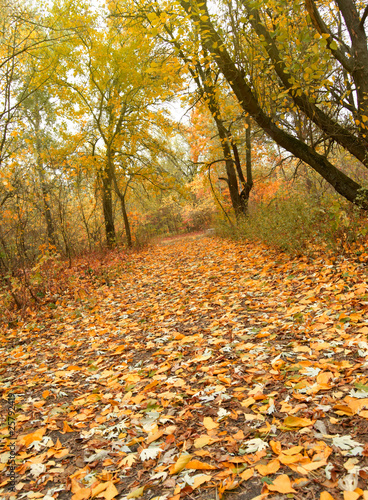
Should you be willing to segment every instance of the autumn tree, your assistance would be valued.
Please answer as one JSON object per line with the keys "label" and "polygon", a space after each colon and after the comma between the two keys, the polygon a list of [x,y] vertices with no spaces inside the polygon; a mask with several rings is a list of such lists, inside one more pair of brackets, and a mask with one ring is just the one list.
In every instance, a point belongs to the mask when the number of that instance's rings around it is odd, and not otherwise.
{"label": "autumn tree", "polygon": [[[9,2],[5,0],[1,0],[0,6],[2,15],[0,37],[0,167],[2,171],[2,175],[9,179],[8,189],[4,190],[0,196],[0,207],[4,204],[8,198],[14,195],[18,186],[17,173],[6,167],[12,163],[11,159],[16,153],[19,143],[17,137],[22,125],[22,104],[36,91],[42,88],[56,68],[57,58],[53,49],[57,44],[70,37],[70,32],[66,30],[54,30],[52,24],[48,24],[44,16],[35,9],[32,9],[21,2]],[[33,64],[36,59],[37,65]]]}
{"label": "autumn tree", "polygon": [[[134,179],[150,176],[149,170],[154,175],[154,154],[158,145],[164,135],[161,131],[170,129],[168,120],[158,106],[173,93],[168,84],[176,79],[175,69],[166,64],[166,54],[154,46],[153,41],[143,34],[130,31],[119,21],[108,19],[102,12],[96,17],[90,13],[90,28],[78,33],[79,40],[71,48],[64,74],[59,76],[58,84],[66,89],[75,103],[72,118],[83,120],[87,143],[91,143],[90,153],[91,165],[95,166],[100,185],[107,244],[112,246],[117,239],[114,218],[114,195],[119,200],[124,224],[127,244],[132,245],[132,239],[127,210],[127,194]],[[98,23],[104,24],[104,29],[98,29]]]}
{"label": "autumn tree", "polygon": [[[124,10],[124,4],[117,2],[113,14],[116,17],[130,18],[132,24],[142,23],[155,38],[158,44],[163,45],[167,53],[171,54],[181,62],[181,73],[187,77],[189,88],[194,83],[197,91],[189,91],[187,102],[190,106],[195,106],[197,102],[202,102],[209,112],[215,125],[222,152],[222,158],[216,160],[224,162],[226,171],[224,179],[227,184],[233,209],[237,217],[242,213],[246,214],[249,194],[253,186],[250,155],[250,129],[247,133],[247,146],[249,150],[246,157],[247,165],[246,179],[243,173],[242,166],[237,144],[230,130],[232,120],[227,116],[223,106],[228,90],[223,84],[219,71],[208,53],[195,29],[186,31],[185,27],[187,22],[175,17],[175,5],[166,10],[158,3],[134,2],[133,14],[128,10]],[[246,127],[251,126],[248,120]]]}
{"label": "autumn tree", "polygon": [[[368,208],[368,198],[364,183],[364,173],[360,177],[360,181],[340,169],[330,160],[328,144],[332,143],[350,153],[363,167],[367,168],[367,134],[365,121],[368,120],[366,78],[368,67],[368,53],[365,27],[366,9],[354,0],[340,0],[325,6],[310,0],[305,3],[279,2],[224,1],[219,6],[218,13],[212,13],[206,2],[179,0],[181,6],[200,34],[203,45],[216,63],[243,108],[266,133],[281,147],[309,166],[326,180],[338,193],[357,205]],[[254,53],[260,73],[256,74],[250,71],[249,61],[239,49],[245,38],[237,34],[251,34],[256,44]],[[303,139],[297,133],[290,116],[296,110],[301,111],[304,120],[310,123],[314,131],[313,135]],[[267,95],[260,91],[266,82],[270,87]],[[230,16],[229,11],[236,12],[236,16]]]}

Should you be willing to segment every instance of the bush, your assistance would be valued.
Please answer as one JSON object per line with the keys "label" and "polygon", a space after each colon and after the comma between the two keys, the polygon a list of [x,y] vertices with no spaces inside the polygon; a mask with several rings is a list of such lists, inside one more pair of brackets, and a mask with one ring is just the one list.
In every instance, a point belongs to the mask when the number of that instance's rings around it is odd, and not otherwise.
{"label": "bush", "polygon": [[239,221],[237,225],[232,228],[223,222],[217,225],[217,230],[221,235],[260,241],[292,254],[308,254],[322,247],[337,251],[344,251],[354,243],[367,239],[366,214],[362,214],[360,210],[332,194],[328,194],[321,198],[303,193],[293,191],[290,193],[280,192],[269,202],[260,201],[256,206],[251,207],[249,216]]}

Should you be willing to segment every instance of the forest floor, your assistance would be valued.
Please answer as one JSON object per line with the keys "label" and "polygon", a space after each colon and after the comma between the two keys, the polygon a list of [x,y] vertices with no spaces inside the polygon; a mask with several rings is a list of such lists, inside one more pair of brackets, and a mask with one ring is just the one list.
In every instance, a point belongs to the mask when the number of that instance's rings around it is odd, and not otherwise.
{"label": "forest floor", "polygon": [[[85,256],[64,272],[69,286],[0,333],[0,376],[2,395],[0,466],[0,498],[80,500],[95,498],[177,500],[256,499],[343,500],[368,499],[368,317],[367,254],[292,258],[261,245],[237,243],[199,234],[166,240],[135,253],[113,253],[102,263]],[[13,483],[8,475],[15,467]]]}

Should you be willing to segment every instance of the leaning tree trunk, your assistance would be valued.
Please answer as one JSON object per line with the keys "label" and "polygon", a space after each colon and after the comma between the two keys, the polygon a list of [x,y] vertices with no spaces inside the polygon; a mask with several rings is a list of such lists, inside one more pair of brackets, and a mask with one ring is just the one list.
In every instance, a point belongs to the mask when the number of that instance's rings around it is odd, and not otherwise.
{"label": "leaning tree trunk", "polygon": [[121,203],[121,207],[123,216],[125,231],[127,241],[127,245],[130,249],[132,246],[132,236],[128,217],[126,209],[125,197],[128,186],[127,184],[123,194],[120,189],[116,178],[114,166],[112,159],[110,160],[112,179],[113,179],[115,191]]}

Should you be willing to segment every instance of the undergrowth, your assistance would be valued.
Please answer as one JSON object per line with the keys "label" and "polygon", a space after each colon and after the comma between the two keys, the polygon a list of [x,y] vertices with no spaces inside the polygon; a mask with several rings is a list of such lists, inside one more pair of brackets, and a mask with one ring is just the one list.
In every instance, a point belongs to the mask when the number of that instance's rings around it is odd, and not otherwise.
{"label": "undergrowth", "polygon": [[367,213],[331,195],[320,198],[306,194],[281,192],[269,202],[262,201],[250,207],[248,216],[240,218],[236,224],[230,225],[227,221],[217,220],[216,231],[220,236],[238,239],[248,239],[254,241],[259,241],[293,255],[312,255],[316,252],[323,251],[330,251],[336,253],[343,253],[354,249],[359,253],[359,247],[366,244],[368,234]]}

